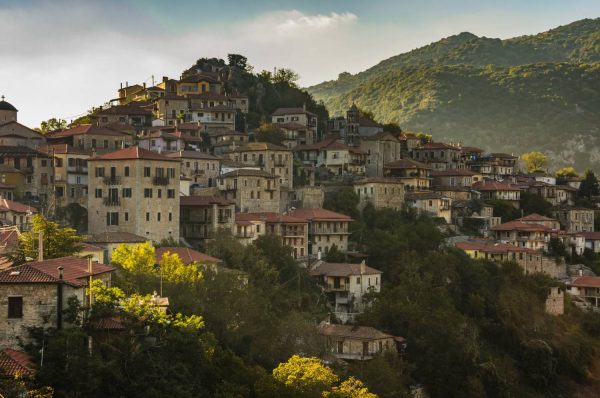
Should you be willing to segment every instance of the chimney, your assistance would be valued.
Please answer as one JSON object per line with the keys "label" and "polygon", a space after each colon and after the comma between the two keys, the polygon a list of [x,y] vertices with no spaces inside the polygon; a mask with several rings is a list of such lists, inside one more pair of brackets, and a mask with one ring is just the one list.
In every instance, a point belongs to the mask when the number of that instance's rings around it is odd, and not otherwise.
{"label": "chimney", "polygon": [[167,76],[163,76],[162,78],[162,82],[166,82],[165,83],[168,81],[168,77]]}
{"label": "chimney", "polygon": [[306,104],[304,101],[303,106],[303,110],[306,111]]}
{"label": "chimney", "polygon": [[123,83],[121,81],[120,85],[120,89],[124,88],[123,87]]}
{"label": "chimney", "polygon": [[127,88],[128,86],[129,88],[128,82],[127,80],[125,84]]}
{"label": "chimney", "polygon": [[366,265],[365,260],[362,260],[361,264],[360,265],[360,274],[363,275],[365,274],[366,270]]}
{"label": "chimney", "polygon": [[583,270],[581,267],[578,272],[579,276],[583,276]]}
{"label": "chimney", "polygon": [[143,88],[146,89],[146,84],[147,83],[143,82]]}
{"label": "chimney", "polygon": [[318,249],[317,256],[317,260],[321,260],[322,256],[322,254],[321,249]]}
{"label": "chimney", "polygon": [[40,231],[38,234],[38,261],[40,261],[40,262],[44,260],[43,249],[44,244],[43,243],[43,231]]}
{"label": "chimney", "polygon": [[63,273],[64,267],[60,266],[56,269],[58,269],[58,279],[59,279],[57,287],[57,330],[61,330],[63,325],[63,283],[64,285]]}

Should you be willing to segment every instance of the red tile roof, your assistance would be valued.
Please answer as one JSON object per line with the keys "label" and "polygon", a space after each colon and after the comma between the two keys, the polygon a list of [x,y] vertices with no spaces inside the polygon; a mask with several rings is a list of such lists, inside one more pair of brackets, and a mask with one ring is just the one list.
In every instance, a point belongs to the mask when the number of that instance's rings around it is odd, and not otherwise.
{"label": "red tile roof", "polygon": [[123,136],[127,134],[115,130],[100,126],[89,124],[83,124],[71,128],[50,133],[46,137],[51,139],[58,138],[68,137],[72,136],[90,134],[95,135],[118,136]]}
{"label": "red tile roof", "polygon": [[[317,276],[321,275],[326,276],[331,276],[346,277],[352,275],[361,275],[361,264],[351,263],[329,263],[323,261],[310,271],[310,275]],[[367,275],[381,274],[382,272],[378,270],[371,267],[365,265],[364,274]]]}
{"label": "red tile roof", "polygon": [[18,234],[17,230],[11,229],[12,230],[0,231],[0,250],[4,250],[9,249],[9,251],[17,247],[19,242],[18,239]]}
{"label": "red tile roof", "polygon": [[541,224],[529,223],[524,223],[520,221],[515,220],[492,227],[490,230],[495,231],[514,231],[535,232],[537,231],[548,232],[552,231],[552,229]]}
{"label": "red tile roof", "polygon": [[329,138],[322,141],[316,143],[310,144],[306,144],[298,145],[292,149],[295,151],[316,150],[351,150],[351,148],[344,144],[337,141],[336,138]]}
{"label": "red tile roof", "polygon": [[192,159],[213,160],[220,160],[220,158],[214,155],[209,153],[189,150],[184,150],[180,151],[166,153],[165,156],[172,158],[188,158]]}
{"label": "red tile roof", "polygon": [[329,324],[324,323],[319,326],[319,333],[326,336],[330,336],[353,339],[366,340],[372,340],[393,338],[403,342],[404,338],[390,335],[382,332],[372,327],[351,325]]}
{"label": "red tile roof", "polygon": [[184,196],[180,197],[180,206],[203,206],[215,204],[220,205],[231,205],[236,202],[231,201],[219,196],[198,196],[194,195],[192,196]]}
{"label": "red tile roof", "polygon": [[317,115],[304,109],[299,107],[291,107],[289,108],[279,108],[273,112],[272,116],[279,116],[295,114],[304,114],[312,116],[316,116]]}
{"label": "red tile roof", "polygon": [[75,148],[67,144],[53,144],[49,145],[46,145],[39,148],[39,151],[50,155],[55,154],[76,154],[87,155],[91,156],[93,152],[89,150],[86,150]]}
{"label": "red tile roof", "polygon": [[551,218],[535,213],[533,213],[518,219],[518,221],[529,221],[527,222],[534,221],[558,221],[555,219]]}
{"label": "red tile roof", "polygon": [[446,170],[432,170],[430,174],[432,178],[433,177],[454,176],[474,176],[478,174],[470,170],[464,169],[448,169]]}
{"label": "red tile roof", "polygon": [[423,163],[410,159],[402,159],[386,164],[383,169],[431,169],[431,167]]}
{"label": "red tile roof", "polygon": [[520,247],[506,243],[482,242],[460,242],[455,245],[459,249],[466,251],[469,250],[475,250],[488,253],[496,253],[519,252],[535,254],[542,253],[529,248]]}
{"label": "red tile roof", "polygon": [[35,372],[35,368],[30,356],[25,352],[7,348],[0,351],[0,372],[10,377],[17,375],[24,377],[28,377],[33,376]]}
{"label": "red tile roof", "polygon": [[89,159],[89,161],[100,160],[134,160],[138,159],[143,160],[149,160],[172,161],[179,162],[179,160],[177,159],[170,158],[152,151],[141,148],[138,146],[133,146],[128,148],[106,153]]}
{"label": "red tile roof", "polygon": [[579,232],[579,235],[583,236],[586,240],[600,240],[600,231],[595,231],[597,232]]}
{"label": "red tile roof", "polygon": [[[12,267],[0,272],[0,283],[57,283],[59,280],[59,274],[58,267],[62,266],[64,268],[63,273],[64,282],[72,286],[81,287],[87,285],[87,278],[91,275],[88,271],[88,260],[80,257],[71,256],[54,259],[27,263],[16,267]],[[115,270],[112,266],[105,265],[97,262],[92,262],[92,275],[96,276]]]}
{"label": "red tile roof", "polygon": [[0,212],[10,211],[18,213],[27,213],[29,210],[32,213],[37,213],[37,210],[35,208],[16,202],[6,199],[0,199]]}
{"label": "red tile roof", "polygon": [[142,107],[147,105],[147,103],[138,103],[140,104],[132,103],[128,103],[130,104],[112,106],[108,108],[97,113],[96,115],[152,115],[151,111]]}
{"label": "red tile roof", "polygon": [[503,181],[498,181],[487,180],[483,181],[480,181],[473,184],[471,188],[481,191],[520,191],[519,187],[511,183]]}
{"label": "red tile roof", "polygon": [[160,262],[166,253],[177,254],[184,264],[190,264],[194,262],[201,264],[206,263],[216,263],[221,262],[221,260],[201,252],[191,249],[184,247],[161,247],[156,249],[156,263]]}
{"label": "red tile roof", "polygon": [[571,286],[580,287],[587,287],[600,288],[600,277],[594,276],[583,276],[575,278],[571,283]]}
{"label": "red tile roof", "polygon": [[429,142],[419,147],[415,148],[416,150],[425,149],[423,150],[438,149],[450,149],[458,151],[461,149],[445,143]]}
{"label": "red tile roof", "polygon": [[239,221],[264,221],[270,223],[301,223],[305,224],[307,221],[301,218],[285,214],[281,214],[273,212],[257,212],[253,213],[236,213],[235,217],[236,223]]}
{"label": "red tile roof", "polygon": [[309,221],[317,220],[318,221],[324,220],[325,221],[352,221],[351,217],[344,214],[338,213],[328,210],[321,208],[299,208],[301,209],[296,209],[290,212],[290,215],[297,218]]}

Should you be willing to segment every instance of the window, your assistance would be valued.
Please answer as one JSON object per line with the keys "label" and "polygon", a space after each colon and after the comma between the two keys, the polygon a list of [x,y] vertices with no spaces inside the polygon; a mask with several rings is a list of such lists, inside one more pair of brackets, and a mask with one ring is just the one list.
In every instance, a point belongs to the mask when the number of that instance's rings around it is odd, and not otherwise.
{"label": "window", "polygon": [[151,175],[151,168],[149,167],[144,167],[144,177],[150,177]]}
{"label": "window", "polygon": [[96,167],[95,170],[95,176],[98,177],[104,177],[104,167]]}
{"label": "window", "polygon": [[109,142],[108,140],[104,140],[103,142],[104,148],[108,149],[109,147]]}
{"label": "window", "polygon": [[175,189],[168,189],[167,192],[167,197],[170,198],[175,198]]}
{"label": "window", "polygon": [[118,218],[118,212],[107,212],[106,215],[106,225],[108,226],[115,225],[119,225]]}
{"label": "window", "polygon": [[145,188],[144,191],[144,198],[152,198],[152,189],[150,188]]}
{"label": "window", "polygon": [[157,189],[157,197],[160,198],[162,197],[162,191],[161,189]]}
{"label": "window", "polygon": [[129,219],[128,212],[125,212],[124,215],[124,219],[125,221],[129,221]]}
{"label": "window", "polygon": [[47,160],[43,159],[42,161],[41,159],[41,166],[43,167],[47,167]]}
{"label": "window", "polygon": [[146,214],[146,221],[149,222],[150,220],[150,214],[148,211]]}
{"label": "window", "polygon": [[98,198],[102,198],[102,189],[98,188],[95,191],[95,197]]}
{"label": "window", "polygon": [[92,139],[92,148],[96,148],[97,144],[97,143],[96,139]]}
{"label": "window", "polygon": [[129,166],[125,166],[124,171],[124,176],[127,177],[129,176],[129,172],[130,172]]}
{"label": "window", "polygon": [[362,278],[358,277],[356,279],[357,284],[360,284],[361,283],[361,279]]}
{"label": "window", "polygon": [[161,214],[159,211],[157,214],[157,221],[160,222],[161,220]]}
{"label": "window", "polygon": [[122,193],[122,197],[125,198],[131,198],[132,196],[132,189],[130,188],[123,188]]}
{"label": "window", "polygon": [[339,354],[343,354],[343,350],[344,342],[342,341],[338,341],[337,344],[337,353]]}
{"label": "window", "polygon": [[172,221],[172,214],[170,211],[168,214],[168,221]]}
{"label": "window", "polygon": [[22,318],[23,316],[23,298],[20,296],[11,296],[13,297],[8,297],[8,318]]}

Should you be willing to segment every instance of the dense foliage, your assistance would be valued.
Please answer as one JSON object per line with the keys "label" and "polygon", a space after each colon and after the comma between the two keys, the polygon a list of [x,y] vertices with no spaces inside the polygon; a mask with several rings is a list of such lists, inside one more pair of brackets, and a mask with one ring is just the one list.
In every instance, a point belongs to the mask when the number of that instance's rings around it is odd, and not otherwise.
{"label": "dense foliage", "polygon": [[600,19],[584,20],[537,35],[505,40],[482,38],[466,33],[444,39],[425,47],[388,59],[357,75],[341,74],[338,80],[323,83],[308,89],[318,100],[323,100],[332,114],[341,114],[353,103],[365,110],[372,111],[379,122],[398,122],[405,129],[432,132],[437,140],[462,141],[489,150],[520,153],[529,150],[543,151],[555,165],[573,164],[581,170],[596,162],[598,126],[600,103],[597,93],[600,89],[600,49],[598,45],[600,33]]}

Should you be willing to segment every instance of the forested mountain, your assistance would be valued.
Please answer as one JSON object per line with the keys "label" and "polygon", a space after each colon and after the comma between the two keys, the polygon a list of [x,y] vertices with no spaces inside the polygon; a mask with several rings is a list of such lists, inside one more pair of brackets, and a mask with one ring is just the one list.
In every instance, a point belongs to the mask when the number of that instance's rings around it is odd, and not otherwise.
{"label": "forested mountain", "polygon": [[353,75],[343,72],[336,81],[328,81],[307,89],[318,100],[323,100],[332,114],[340,114],[354,102],[361,108],[374,113],[375,117],[384,122],[398,122],[405,129],[432,132],[437,140],[461,141],[498,151],[517,152],[538,148],[545,150],[557,164],[574,163],[580,168],[592,165],[599,160],[600,143],[596,143],[600,130],[600,19],[586,19],[539,34],[503,40],[478,37],[470,33],[455,35],[410,52],[392,57],[363,72]]}

